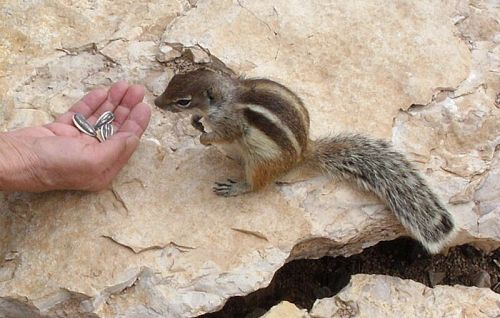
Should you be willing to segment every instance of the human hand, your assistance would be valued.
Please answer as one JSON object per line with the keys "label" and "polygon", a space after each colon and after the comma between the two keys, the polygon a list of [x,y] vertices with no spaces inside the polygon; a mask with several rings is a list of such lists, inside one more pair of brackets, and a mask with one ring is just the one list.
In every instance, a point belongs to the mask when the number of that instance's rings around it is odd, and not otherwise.
{"label": "human hand", "polygon": [[[130,85],[122,81],[115,84],[109,89],[95,89],[88,93],[67,112],[61,115],[52,123],[39,127],[26,128],[0,134],[0,190],[15,191],[28,191],[39,192],[60,189],[67,189],[97,191],[106,188],[112,180],[126,163],[139,144],[139,139],[148,125],[151,114],[150,106],[142,102],[144,95],[144,87],[137,85]],[[115,134],[102,144],[95,138],[82,133],[73,125],[72,118],[75,112],[83,114],[90,123],[94,124],[99,116],[106,111],[112,111],[116,115],[113,123]]]}

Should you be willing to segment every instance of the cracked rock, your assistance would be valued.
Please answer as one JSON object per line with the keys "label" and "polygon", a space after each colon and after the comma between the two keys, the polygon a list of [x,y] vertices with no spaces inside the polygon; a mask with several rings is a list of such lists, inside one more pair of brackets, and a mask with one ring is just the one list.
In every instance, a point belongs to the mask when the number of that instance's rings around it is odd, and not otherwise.
{"label": "cracked rock", "polygon": [[167,62],[179,57],[183,54],[182,53],[170,46],[165,44],[161,44],[159,48],[160,53],[158,53],[156,57],[159,62]]}
{"label": "cracked rock", "polygon": [[283,317],[292,318],[306,318],[310,317],[306,312],[306,310],[301,310],[291,303],[286,301],[284,301],[279,304],[271,308],[268,312],[261,316],[263,318],[279,318]]}
{"label": "cracked rock", "polygon": [[[240,75],[270,77],[292,88],[303,99],[311,114],[312,138],[342,131],[359,132],[389,139],[413,161],[457,218],[461,231],[455,244],[471,242],[487,250],[500,247],[498,178],[499,110],[495,103],[499,89],[491,20],[494,10],[488,3],[478,11],[466,2],[400,1],[394,7],[368,2],[337,1],[326,4],[303,1],[232,1],[228,0],[112,2],[75,0],[70,8],[65,1],[7,1],[1,6],[0,73],[0,122],[2,130],[41,124],[62,113],[88,90],[123,79],[146,86],[146,103],[162,92],[174,72],[184,67],[177,55],[184,49],[199,48],[192,58],[197,62],[225,63]],[[382,240],[390,240],[406,233],[377,197],[346,184],[320,178],[271,186],[264,191],[233,198],[220,198],[211,193],[212,182],[242,175],[240,166],[216,149],[200,146],[197,132],[186,117],[154,109],[151,123],[133,157],[109,189],[96,193],[62,191],[40,194],[0,193],[0,243],[0,316],[37,317],[193,317],[220,309],[231,296],[245,295],[267,285],[277,270],[290,259],[328,255],[352,255]],[[348,301],[339,304],[347,314],[359,310]],[[15,259],[4,258],[15,251]],[[470,289],[458,289],[473,295]],[[451,19],[460,15],[467,19]]]}
{"label": "cracked rock", "polygon": [[[322,318],[340,318],[359,317],[363,318],[392,317],[465,317],[491,318],[500,316],[500,296],[489,289],[483,288],[456,286],[439,286],[430,288],[414,281],[381,275],[371,275],[360,274],[352,276],[350,283],[334,297],[321,299],[316,301],[309,313],[304,313],[298,310],[294,305],[284,301],[271,309],[264,317],[299,317]],[[287,313],[280,316],[273,316],[274,313]]]}

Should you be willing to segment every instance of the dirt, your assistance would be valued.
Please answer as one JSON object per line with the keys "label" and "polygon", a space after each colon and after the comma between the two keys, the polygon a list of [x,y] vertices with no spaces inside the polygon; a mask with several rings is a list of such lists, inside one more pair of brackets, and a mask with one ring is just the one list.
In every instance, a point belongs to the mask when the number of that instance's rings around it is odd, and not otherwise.
{"label": "dirt", "polygon": [[460,246],[450,249],[447,255],[428,255],[417,242],[408,238],[402,238],[394,241],[380,243],[373,247],[366,249],[363,253],[349,257],[325,257],[315,260],[298,260],[287,263],[281,269],[277,271],[272,281],[268,287],[254,292],[246,296],[231,298],[219,312],[202,315],[203,318],[224,318],[229,317],[248,318],[259,317],[272,307],[283,300],[291,302],[302,308],[310,309],[316,299],[333,296],[348,284],[351,275],[359,273],[372,274],[384,274],[417,281],[428,286],[439,284],[452,285],[459,284],[469,286],[483,284],[500,294],[500,249],[488,254],[468,245]]}

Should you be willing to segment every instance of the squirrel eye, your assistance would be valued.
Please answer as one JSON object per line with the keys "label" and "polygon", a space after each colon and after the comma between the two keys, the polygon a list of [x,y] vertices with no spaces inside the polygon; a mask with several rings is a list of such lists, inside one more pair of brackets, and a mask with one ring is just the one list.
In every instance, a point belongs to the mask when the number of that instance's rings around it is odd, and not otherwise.
{"label": "squirrel eye", "polygon": [[191,104],[191,99],[181,99],[176,101],[176,104],[181,107],[185,107],[189,106],[190,102]]}

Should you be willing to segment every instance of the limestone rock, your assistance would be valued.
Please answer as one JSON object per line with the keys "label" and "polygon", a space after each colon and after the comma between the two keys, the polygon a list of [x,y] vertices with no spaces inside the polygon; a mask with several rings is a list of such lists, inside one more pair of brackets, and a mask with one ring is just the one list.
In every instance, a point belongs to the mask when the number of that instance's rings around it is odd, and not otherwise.
{"label": "limestone rock", "polygon": [[[389,138],[393,118],[400,109],[406,109],[412,104],[425,104],[430,101],[434,89],[438,87],[454,87],[466,78],[470,64],[470,54],[463,42],[453,35],[453,28],[443,8],[431,1],[404,2],[397,6],[386,6],[379,2],[340,2],[320,4],[296,0],[267,2],[222,0],[218,1],[201,1],[184,17],[171,26],[164,34],[162,40],[169,43],[181,43],[188,46],[201,45],[234,69],[249,76],[265,76],[279,81],[290,87],[302,97],[309,108],[313,110],[311,116],[313,137],[339,131],[354,130]],[[198,27],[200,19],[205,19],[206,24]],[[436,38],[439,33],[446,41]]]}
{"label": "limestone rock", "polygon": [[49,123],[51,120],[47,113],[39,110],[33,109],[22,109],[16,111],[14,115],[9,120],[7,127],[9,130],[13,129],[17,129],[25,127],[43,125]]}
{"label": "limestone rock", "polygon": [[[0,32],[0,120],[2,130],[45,123],[60,114],[88,90],[122,79],[146,85],[148,103],[163,90],[178,64],[177,54],[160,60],[157,55],[170,53],[165,46],[198,47],[243,74],[275,78],[294,89],[304,100],[310,111],[314,137],[332,132],[355,131],[392,139],[397,148],[408,153],[458,218],[463,232],[455,243],[473,242],[488,250],[499,246],[498,143],[498,108],[495,103],[500,84],[494,76],[498,46],[492,31],[494,10],[487,5],[477,10],[468,5],[425,1],[401,1],[391,7],[382,2],[359,2],[249,1],[210,0],[188,1],[71,1],[8,1],[1,8]],[[382,240],[389,240],[405,233],[396,220],[373,195],[355,190],[351,186],[322,178],[274,186],[265,191],[234,198],[220,198],[212,195],[212,182],[242,175],[239,165],[215,149],[201,146],[188,118],[154,109],[152,121],[135,155],[110,188],[99,193],[59,192],[39,194],[17,193],[0,194],[0,240],[0,316],[39,317],[192,317],[219,309],[230,296],[247,294],[268,284],[275,271],[289,259],[330,255],[351,255]],[[199,56],[199,62],[207,61],[206,56]]]}
{"label": "limestone rock", "polygon": [[205,51],[199,47],[192,47],[188,48],[189,51],[192,55],[192,59],[194,63],[203,64],[209,63],[211,60],[209,53]]}
{"label": "limestone rock", "polygon": [[265,315],[261,316],[263,318],[285,318],[283,317],[292,318],[308,318],[309,316],[305,310],[301,310],[291,303],[286,301],[284,301],[279,304],[271,308]]}
{"label": "limestone rock", "polygon": [[159,46],[159,51],[161,51],[157,54],[157,58],[159,62],[167,62],[179,57],[183,54],[169,45],[163,44]]}
{"label": "limestone rock", "polygon": [[416,282],[388,276],[359,274],[352,276],[351,281],[343,290],[333,297],[317,300],[310,312],[310,318],[323,318],[368,317],[372,318],[383,317],[466,317],[491,318],[500,316],[500,296],[489,289],[472,287],[456,286],[438,286],[431,288]]}

